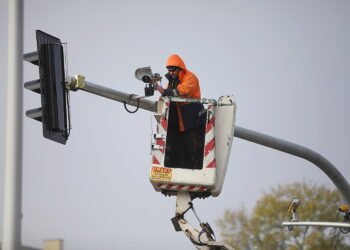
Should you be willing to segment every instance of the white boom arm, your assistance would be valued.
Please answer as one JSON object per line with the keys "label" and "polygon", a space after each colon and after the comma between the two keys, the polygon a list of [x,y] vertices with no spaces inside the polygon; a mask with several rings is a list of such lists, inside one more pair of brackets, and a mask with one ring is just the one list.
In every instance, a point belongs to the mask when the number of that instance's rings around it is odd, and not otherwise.
{"label": "white boom arm", "polygon": [[[222,242],[217,242],[214,238],[214,233],[208,223],[202,223],[199,219],[193,207],[192,199],[191,198],[189,192],[185,191],[180,191],[177,193],[176,208],[176,214],[172,221],[174,225],[176,231],[183,231],[190,240],[195,246],[198,250],[233,250],[233,248],[226,243]],[[200,222],[200,225],[202,229],[200,232],[193,227],[184,217],[184,214],[190,209],[192,209],[195,215]]]}

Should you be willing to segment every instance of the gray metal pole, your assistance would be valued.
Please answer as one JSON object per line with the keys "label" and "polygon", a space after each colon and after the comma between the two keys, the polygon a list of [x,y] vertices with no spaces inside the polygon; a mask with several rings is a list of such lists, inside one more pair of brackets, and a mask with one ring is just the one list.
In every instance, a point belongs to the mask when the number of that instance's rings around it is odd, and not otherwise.
{"label": "gray metal pole", "polygon": [[282,226],[313,226],[330,227],[335,227],[346,228],[350,228],[350,223],[332,222],[311,221],[310,221],[301,221],[297,222],[284,222],[283,221]]}
{"label": "gray metal pole", "polygon": [[251,130],[236,126],[234,132],[234,136],[239,138],[278,150],[307,160],[311,162],[320,168],[332,181],[341,193],[346,202],[350,205],[350,185],[340,172],[336,168],[334,165],[321,155],[317,153],[312,150],[300,145],[295,144],[281,139],[264,134]]}
{"label": "gray metal pole", "polygon": [[105,87],[89,82],[85,81],[83,87],[79,88],[79,89],[104,97],[120,102],[122,102],[136,107],[139,106],[139,108],[147,110],[153,112],[155,112],[157,108],[157,104],[156,102],[145,99],[133,99],[132,96],[137,96],[128,94],[115,90]]}
{"label": "gray metal pole", "polygon": [[[265,146],[290,154],[303,158],[313,163],[321,169],[333,182],[343,196],[346,202],[350,205],[350,186],[341,173],[336,169],[334,165],[321,155],[308,148],[299,145],[274,137],[251,130],[236,126],[234,133],[235,137],[253,142]],[[133,95],[128,94],[101,86],[87,81],[81,81],[77,86],[72,88],[74,90],[79,89],[117,101],[122,102],[134,106],[138,106],[138,101],[132,98]],[[139,99],[139,107],[152,112],[156,112],[157,102],[144,99]],[[72,87],[80,80],[72,81]]]}
{"label": "gray metal pole", "polygon": [[6,155],[5,153],[4,202],[3,243],[2,250],[17,250],[21,248],[21,225],[22,179],[22,131],[23,123],[22,119],[23,115],[23,54],[23,0],[8,0],[8,77],[6,99],[6,134],[5,145]]}

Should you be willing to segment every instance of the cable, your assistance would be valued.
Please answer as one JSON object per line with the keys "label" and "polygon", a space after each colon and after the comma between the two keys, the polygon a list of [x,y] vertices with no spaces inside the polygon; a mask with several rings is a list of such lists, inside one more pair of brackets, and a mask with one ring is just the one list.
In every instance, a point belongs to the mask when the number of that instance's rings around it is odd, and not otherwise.
{"label": "cable", "polygon": [[[138,101],[136,109],[133,111],[131,111],[127,108],[126,103],[127,102],[123,102],[125,110],[130,113],[136,113],[138,111],[140,102],[139,99],[137,99]],[[132,97],[132,96],[133,95],[129,96]],[[129,99],[131,99],[130,97]]]}
{"label": "cable", "polygon": [[64,51],[64,64],[65,76],[68,76],[69,75],[68,68],[68,44],[67,42],[64,42],[60,44],[63,45]]}
{"label": "cable", "polygon": [[[69,90],[67,90],[65,85],[67,84],[64,78],[64,81],[65,82],[63,82],[66,93],[66,105],[67,103],[66,110],[67,114],[66,114],[68,122],[68,128],[66,131],[66,138],[67,140],[69,136],[71,131],[71,121],[70,102],[70,95]],[[60,44],[63,48],[64,66],[64,75],[67,77],[69,75],[68,70],[68,44],[67,42],[63,42]]]}
{"label": "cable", "polygon": [[67,104],[66,109],[68,121],[68,127],[66,137],[67,140],[69,136],[71,131],[71,119],[70,104],[70,94],[68,90],[64,90],[66,91],[66,102]]}
{"label": "cable", "polygon": [[185,232],[190,240],[194,245],[201,246],[207,246],[207,244],[195,241],[192,237],[192,236],[189,230],[187,229]]}

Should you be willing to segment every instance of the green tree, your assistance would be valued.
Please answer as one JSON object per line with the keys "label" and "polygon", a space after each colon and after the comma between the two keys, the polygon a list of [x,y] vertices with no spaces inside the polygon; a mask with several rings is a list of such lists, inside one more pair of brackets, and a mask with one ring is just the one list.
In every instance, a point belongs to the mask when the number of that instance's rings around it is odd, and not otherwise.
{"label": "green tree", "polygon": [[316,184],[294,183],[293,184],[281,185],[263,194],[262,198],[258,200],[252,212],[248,213],[244,207],[236,211],[230,210],[225,211],[223,217],[218,220],[217,224],[221,230],[221,234],[224,240],[236,249],[286,250],[327,249],[350,249],[350,244],[349,242],[350,234],[342,234],[338,228],[326,227],[295,227],[291,232],[286,228],[281,227],[282,221],[288,221],[289,217],[287,209],[292,199],[296,198],[300,199],[300,207],[297,209],[299,220],[304,221],[328,221],[343,222],[343,216],[338,210],[338,206],[341,205],[341,198],[339,192]]}

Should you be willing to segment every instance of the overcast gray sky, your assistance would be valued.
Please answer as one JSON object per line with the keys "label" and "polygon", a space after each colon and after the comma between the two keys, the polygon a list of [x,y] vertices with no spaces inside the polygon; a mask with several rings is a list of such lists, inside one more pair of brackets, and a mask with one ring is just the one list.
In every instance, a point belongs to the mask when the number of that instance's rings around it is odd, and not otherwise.
{"label": "overcast gray sky", "polygon": [[[134,77],[134,69],[143,66],[152,66],[154,72],[166,73],[165,64],[169,55],[175,53],[181,56],[189,69],[197,75],[200,81],[203,97],[216,99],[223,95],[234,95],[237,103],[237,125],[288,140],[308,147],[323,155],[339,169],[346,179],[350,179],[349,157],[350,123],[349,105],[350,39],[350,0],[272,1],[216,1],[210,0],[180,1],[103,1],[55,1],[25,0],[24,19],[24,52],[36,51],[35,29],[39,29],[58,37],[68,44],[69,74],[85,74],[86,80],[124,92],[142,94],[143,86]],[[41,124],[28,118],[24,118],[23,171],[23,202],[22,243],[41,248],[43,239],[64,238],[65,250],[130,249],[195,249],[184,234],[175,232],[170,221],[175,212],[175,198],[169,198],[155,192],[148,179],[150,163],[149,147],[150,137],[150,113],[142,110],[134,114],[128,114],[120,103],[79,91],[71,94],[72,132],[66,146],[43,139]],[[250,209],[263,191],[280,184],[304,180],[335,187],[324,173],[312,164],[292,156],[236,138],[233,143],[232,152],[223,190],[219,197],[195,201],[195,206],[202,219],[211,223],[218,236],[219,230],[213,223],[228,208],[239,208],[243,203]],[[4,121],[7,47],[7,1],[0,0],[0,28],[2,36],[0,47],[0,119]],[[4,123],[0,121],[0,198],[2,215],[4,154]],[[40,96],[24,89],[24,110],[40,106]],[[24,82],[38,78],[38,67],[24,63]]]}

